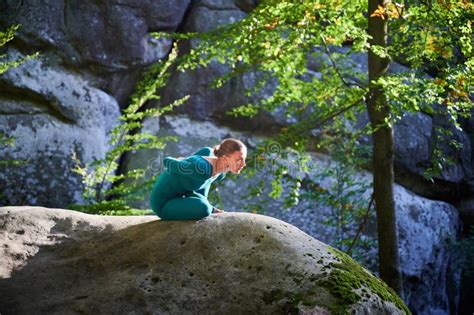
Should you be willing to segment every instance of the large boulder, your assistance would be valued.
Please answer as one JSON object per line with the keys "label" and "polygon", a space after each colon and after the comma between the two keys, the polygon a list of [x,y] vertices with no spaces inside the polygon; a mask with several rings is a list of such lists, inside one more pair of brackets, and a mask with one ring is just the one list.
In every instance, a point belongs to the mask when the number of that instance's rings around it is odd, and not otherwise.
{"label": "large boulder", "polygon": [[[451,314],[456,313],[459,301],[460,291],[461,270],[457,267],[458,251],[452,246],[458,237],[461,227],[457,209],[450,204],[440,201],[432,200],[419,196],[400,186],[396,185],[394,196],[396,203],[400,262],[406,293],[405,300],[412,310],[416,310],[420,314]],[[373,235],[375,239],[375,230]]]}
{"label": "large boulder", "polygon": [[[0,175],[0,205],[24,205],[29,204],[51,206],[65,205],[82,201],[81,193],[82,187],[81,178],[71,170],[76,166],[71,156],[74,152],[81,163],[87,163],[103,157],[108,149],[108,133],[117,122],[119,114],[119,106],[114,98],[77,76],[75,72],[53,64],[45,56],[31,60],[14,69],[10,69],[0,77],[0,86],[3,92],[0,98],[0,131],[15,139],[13,147],[0,147],[0,160],[17,160],[27,162],[17,165],[0,164]],[[22,54],[16,53],[11,55],[14,60]]]}
{"label": "large boulder", "polygon": [[61,314],[74,312],[85,313],[123,313],[144,314],[180,313],[239,314],[247,313],[280,314],[299,312],[309,314],[333,314],[347,311],[356,314],[404,314],[409,311],[400,299],[381,281],[344,254],[313,238],[290,224],[267,216],[241,213],[227,213],[214,215],[199,221],[161,221],[151,217],[114,217],[94,216],[66,210],[24,207],[0,207],[1,247],[0,312],[7,313]]}

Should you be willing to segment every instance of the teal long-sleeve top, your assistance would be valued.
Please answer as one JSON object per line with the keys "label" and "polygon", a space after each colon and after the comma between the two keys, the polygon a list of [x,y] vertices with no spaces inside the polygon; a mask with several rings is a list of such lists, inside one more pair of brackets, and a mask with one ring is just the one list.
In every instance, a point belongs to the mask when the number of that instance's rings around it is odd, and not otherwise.
{"label": "teal long-sleeve top", "polygon": [[165,168],[154,182],[150,200],[152,209],[157,213],[169,199],[185,196],[194,191],[200,193],[207,198],[210,186],[214,181],[220,181],[225,177],[225,173],[222,173],[217,176],[211,176],[213,171],[212,164],[202,156],[210,156],[213,148],[207,147],[202,148],[193,155],[181,160],[170,157],[166,157],[163,162]]}

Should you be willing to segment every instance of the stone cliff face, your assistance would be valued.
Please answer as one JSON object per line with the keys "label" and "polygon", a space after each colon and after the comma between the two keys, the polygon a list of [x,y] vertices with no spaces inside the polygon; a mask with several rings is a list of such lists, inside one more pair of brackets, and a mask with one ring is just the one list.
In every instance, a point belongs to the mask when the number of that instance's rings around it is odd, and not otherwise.
{"label": "stone cliff face", "polygon": [[70,170],[73,165],[71,155],[74,151],[82,162],[88,162],[103,157],[107,149],[108,132],[117,122],[120,106],[125,104],[143,67],[167,56],[171,46],[171,40],[156,40],[149,33],[156,31],[176,31],[191,1],[178,1],[82,1],[78,2],[60,1],[0,1],[0,27],[5,28],[13,24],[21,24],[21,28],[6,52],[11,59],[38,50],[42,56],[9,71],[0,78],[0,131],[15,138],[15,146],[11,148],[0,148],[0,158],[25,160],[26,164],[15,167],[2,167],[0,175],[1,204],[37,204],[51,206],[62,206],[81,201],[81,180]]}
{"label": "stone cliff face", "polygon": [[87,66],[102,67],[111,71],[132,68],[138,65],[146,65],[166,56],[171,44],[170,40],[157,40],[150,36],[150,32],[163,31],[174,31],[178,28],[189,5],[190,0],[167,1],[156,1],[136,0],[120,1],[108,0],[99,2],[86,0],[78,2],[62,1],[1,1],[0,6],[0,16],[3,27],[13,24],[22,24],[21,29],[16,37],[22,45],[27,45],[32,49],[53,50],[61,57],[63,62],[72,66]]}
{"label": "stone cliff face", "polygon": [[0,312],[7,314],[17,313],[62,314],[73,312],[88,313],[133,313],[172,314],[195,313],[218,314],[286,314],[296,312],[326,314],[351,311],[355,314],[379,313],[390,314],[404,314],[406,307],[382,282],[349,258],[287,223],[270,217],[245,213],[227,213],[214,215],[199,221],[165,222],[152,217],[114,217],[94,216],[66,210],[22,207],[0,207],[0,233],[3,237],[0,243]]}
{"label": "stone cliff face", "polygon": [[0,148],[1,159],[13,159],[26,161],[21,165],[15,166],[3,165],[0,174],[0,190],[3,194],[0,199],[3,204],[63,204],[81,200],[79,189],[83,184],[71,170],[74,166],[71,154],[75,153],[83,162],[104,156],[108,146],[108,133],[115,124],[119,115],[118,104],[112,96],[95,87],[72,71],[39,58],[7,72],[1,79],[5,92],[0,97],[0,129],[16,140],[12,148]]}

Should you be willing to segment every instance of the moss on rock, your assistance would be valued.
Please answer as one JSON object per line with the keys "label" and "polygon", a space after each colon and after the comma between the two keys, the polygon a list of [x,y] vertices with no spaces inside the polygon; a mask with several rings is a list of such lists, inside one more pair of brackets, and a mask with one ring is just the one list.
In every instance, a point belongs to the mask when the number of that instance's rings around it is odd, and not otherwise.
{"label": "moss on rock", "polygon": [[[360,302],[362,298],[367,298],[366,291],[368,287],[373,293],[378,295],[382,301],[389,301],[393,303],[407,314],[411,314],[411,312],[402,300],[387,284],[377,277],[368,272],[359,264],[346,254],[336,249],[328,247],[329,250],[335,255],[339,262],[333,262],[329,264],[332,269],[327,279],[320,282],[320,285],[326,288],[336,297],[340,299],[340,303],[330,306],[330,311],[334,314],[349,314],[349,307],[354,304]],[[361,289],[363,296],[356,292],[355,289]]]}

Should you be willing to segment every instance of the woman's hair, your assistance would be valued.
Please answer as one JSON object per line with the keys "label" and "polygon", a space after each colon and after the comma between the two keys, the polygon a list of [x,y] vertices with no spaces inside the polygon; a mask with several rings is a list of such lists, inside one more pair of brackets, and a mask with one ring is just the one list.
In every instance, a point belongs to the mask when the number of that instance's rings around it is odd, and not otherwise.
{"label": "woman's hair", "polygon": [[213,147],[213,152],[216,157],[220,157],[225,155],[229,155],[237,151],[239,151],[243,149],[246,149],[246,146],[239,140],[232,138],[225,138],[221,143]]}

